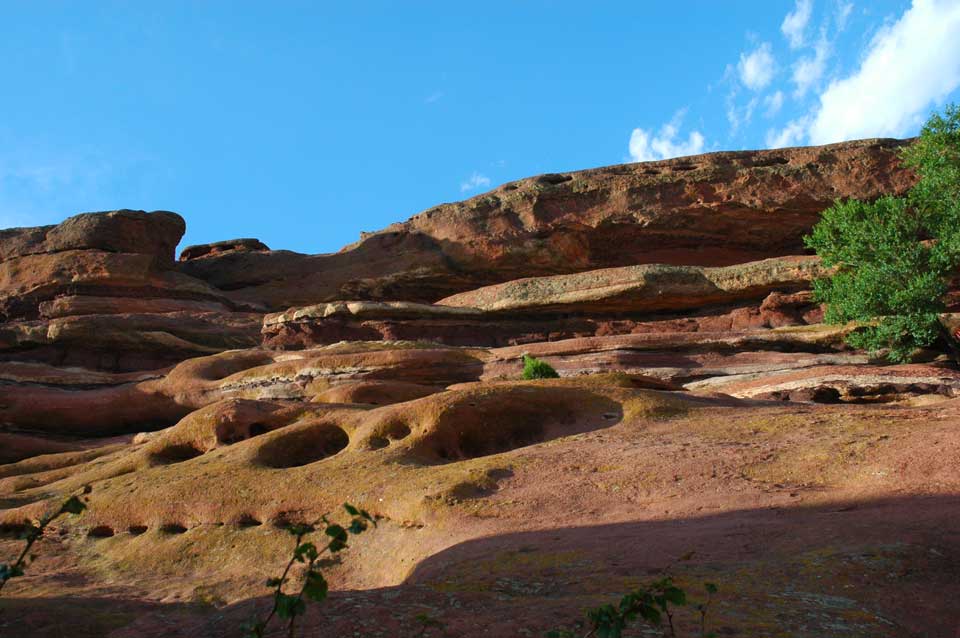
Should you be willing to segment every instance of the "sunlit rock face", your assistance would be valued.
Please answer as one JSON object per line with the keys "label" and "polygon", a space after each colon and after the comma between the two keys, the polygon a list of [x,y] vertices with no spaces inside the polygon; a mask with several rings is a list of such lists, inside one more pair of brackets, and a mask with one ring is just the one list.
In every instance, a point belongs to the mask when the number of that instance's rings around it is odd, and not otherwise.
{"label": "sunlit rock face", "polygon": [[263,304],[273,311],[334,300],[396,300],[431,302],[479,287],[521,278],[644,264],[722,266],[803,252],[802,237],[816,221],[820,212],[839,198],[873,199],[881,195],[902,193],[913,184],[914,175],[898,166],[897,149],[905,143],[897,140],[867,140],[823,146],[765,151],[722,152],[655,162],[639,163],[521,179],[462,202],[438,205],[378,232],[364,234],[360,241],[333,254],[315,255],[247,249],[186,251],[178,268],[223,290],[238,302]]}
{"label": "sunlit rock face", "polygon": [[[960,374],[937,352],[919,353],[912,364],[888,366],[844,344],[849,327],[825,325],[810,284],[825,272],[816,257],[803,254],[802,236],[834,199],[903,193],[913,180],[895,161],[899,140],[869,140],[821,147],[716,154],[523,179],[464,202],[440,205],[328,256],[273,250],[252,238],[189,247],[173,260],[185,223],[173,212],[120,211],[79,215],[54,226],[0,232],[0,562],[19,552],[24,525],[90,485],[86,511],[60,520],[36,547],[37,560],[3,589],[0,635],[102,637],[237,636],[241,623],[271,606],[263,582],[281,572],[293,548],[287,528],[355,503],[375,516],[378,527],[355,538],[339,562],[325,567],[332,597],[302,620],[304,635],[538,636],[581,619],[584,609],[618,598],[667,565],[695,600],[705,580],[719,585],[709,624],[721,635],[896,637],[953,635],[960,587],[960,539],[954,531],[960,514]],[[561,378],[522,380],[523,355],[550,363]],[[673,618],[682,635],[697,635],[701,618],[691,606]]]}

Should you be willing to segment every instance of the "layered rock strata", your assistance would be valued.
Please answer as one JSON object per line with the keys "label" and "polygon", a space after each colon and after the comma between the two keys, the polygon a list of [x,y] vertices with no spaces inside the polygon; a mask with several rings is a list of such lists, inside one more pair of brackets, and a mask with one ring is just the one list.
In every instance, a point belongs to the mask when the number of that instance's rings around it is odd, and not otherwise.
{"label": "layered rock strata", "polygon": [[805,288],[823,271],[816,257],[788,257],[717,268],[686,266],[647,265],[597,270],[569,275],[523,279],[459,294],[432,304],[357,301],[320,304],[267,315],[263,324],[264,346],[285,349],[309,347],[347,340],[422,340],[454,345],[492,347],[582,337],[637,333],[718,332],[811,324],[820,321],[822,313]]}
{"label": "layered rock strata", "polygon": [[894,140],[865,140],[824,146],[762,151],[723,152],[661,161],[622,165],[518,180],[462,202],[439,205],[381,231],[364,235],[359,242],[331,255],[306,255],[285,251],[242,250],[189,252],[179,264],[180,270],[228,292],[232,300],[266,305],[272,310],[345,299],[432,302],[462,291],[509,280],[639,264],[722,266],[803,252],[802,236],[813,226],[822,210],[841,198],[869,199],[904,192],[914,181],[913,175],[899,166],[897,151],[905,142]]}
{"label": "layered rock strata", "polygon": [[0,231],[0,360],[23,360],[111,370],[133,370],[163,367],[194,356],[254,345],[261,315],[240,307],[204,282],[179,272],[174,267],[175,248],[186,228],[182,217],[171,212],[118,211],[76,215],[57,225]]}

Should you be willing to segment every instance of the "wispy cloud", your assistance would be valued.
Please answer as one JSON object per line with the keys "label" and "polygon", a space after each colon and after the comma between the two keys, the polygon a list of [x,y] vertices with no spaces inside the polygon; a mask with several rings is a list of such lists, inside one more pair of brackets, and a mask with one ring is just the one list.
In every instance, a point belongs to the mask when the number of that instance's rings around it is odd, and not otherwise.
{"label": "wispy cloud", "polygon": [[837,31],[844,31],[854,7],[853,2],[839,2],[835,16]]}
{"label": "wispy cloud", "polygon": [[742,53],[737,67],[740,79],[744,86],[754,91],[759,91],[769,85],[774,75],[776,64],[772,52],[772,48],[770,42],[765,42],[749,53]]}
{"label": "wispy cloud", "polygon": [[826,70],[826,65],[831,53],[831,47],[824,31],[814,47],[814,55],[801,57],[793,66],[792,79],[795,85],[794,97],[801,98],[821,81]]}
{"label": "wispy cloud", "polygon": [[882,28],[873,38],[858,69],[848,77],[832,82],[819,97],[819,103],[813,113],[808,134],[809,142],[817,144],[874,136],[903,136],[923,121],[932,107],[943,102],[949,94],[960,86],[960,4],[954,0],[914,0],[913,5],[895,22]]}
{"label": "wispy cloud", "polygon": [[460,192],[466,192],[482,188],[488,188],[491,184],[490,178],[478,172],[474,172],[468,179],[460,184]]}
{"label": "wispy cloud", "polygon": [[791,48],[795,49],[803,46],[805,38],[805,31],[812,14],[812,0],[797,0],[794,10],[787,14],[781,25],[781,31],[787,39]]}
{"label": "wispy cloud", "polygon": [[680,126],[687,110],[683,109],[675,114],[671,121],[661,127],[657,135],[651,130],[636,128],[632,131],[629,143],[629,151],[632,161],[648,161],[701,153],[705,145],[705,137],[698,131],[692,131],[686,140],[677,140]]}
{"label": "wispy cloud", "polygon": [[89,149],[50,149],[21,140],[4,139],[7,146],[0,154],[0,228],[18,226],[31,226],[51,223],[85,209],[90,203],[100,201],[104,185],[113,175],[113,165],[99,152]]}
{"label": "wispy cloud", "polygon": [[766,107],[765,116],[769,118],[773,117],[782,109],[784,102],[784,95],[782,91],[779,90],[774,93],[764,98],[764,106]]}
{"label": "wispy cloud", "polygon": [[791,121],[781,129],[772,129],[767,131],[765,139],[767,148],[780,148],[799,145],[802,144],[809,122],[809,117],[802,117]]}
{"label": "wispy cloud", "polygon": [[442,99],[445,95],[445,91],[437,91],[427,96],[424,100],[424,104],[432,104],[437,102]]}

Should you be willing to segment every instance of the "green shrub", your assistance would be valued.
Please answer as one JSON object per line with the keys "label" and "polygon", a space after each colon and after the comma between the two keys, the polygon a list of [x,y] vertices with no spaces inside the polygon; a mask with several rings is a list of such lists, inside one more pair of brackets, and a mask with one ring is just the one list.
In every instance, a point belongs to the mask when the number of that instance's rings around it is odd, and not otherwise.
{"label": "green shrub", "polygon": [[527,355],[523,355],[523,361],[524,365],[523,372],[523,379],[527,380],[553,378],[559,378],[559,375],[554,368],[545,362]]}
{"label": "green shrub", "polygon": [[[618,604],[609,604],[590,609],[587,613],[587,619],[590,629],[583,637],[610,638],[621,638],[625,629],[638,619],[654,627],[660,627],[666,619],[666,635],[673,638],[678,636],[674,618],[676,608],[693,604],[699,616],[699,635],[703,638],[709,638],[717,635],[706,630],[706,619],[712,600],[718,589],[713,583],[704,583],[705,600],[692,604],[685,591],[677,586],[670,575],[666,575],[666,569],[663,576],[623,596]],[[546,633],[546,638],[574,638],[579,635],[570,630],[559,629]]]}
{"label": "green shrub", "polygon": [[915,171],[920,180],[904,198],[882,197],[873,202],[840,201],[822,213],[822,218],[805,241],[822,259],[825,266],[835,269],[832,275],[814,283],[815,298],[827,306],[825,321],[832,324],[859,321],[864,325],[847,338],[851,345],[874,352],[884,351],[891,361],[905,361],[916,348],[930,346],[939,338],[956,353],[954,338],[940,321],[951,279],[960,263],[960,109],[952,105],[947,107],[944,116],[934,115],[925,124],[917,141],[903,150],[901,156],[904,163]]}
{"label": "green shrub", "polygon": [[[307,601],[321,602],[328,596],[328,584],[318,567],[318,561],[325,552],[336,554],[347,548],[348,535],[357,535],[367,530],[370,524],[377,526],[370,514],[349,504],[344,504],[344,508],[352,518],[346,527],[330,522],[325,515],[314,523],[293,525],[286,530],[295,538],[293,553],[281,575],[267,580],[266,585],[273,590],[273,607],[263,620],[255,620],[243,625],[244,636],[251,638],[264,638],[271,622],[275,617],[286,622],[286,632],[289,638],[294,636],[296,618],[305,614]],[[305,564],[306,568],[295,593],[285,593],[284,588],[290,581],[290,573],[295,563]],[[329,539],[319,549],[315,543],[303,540],[322,528],[323,537]]]}

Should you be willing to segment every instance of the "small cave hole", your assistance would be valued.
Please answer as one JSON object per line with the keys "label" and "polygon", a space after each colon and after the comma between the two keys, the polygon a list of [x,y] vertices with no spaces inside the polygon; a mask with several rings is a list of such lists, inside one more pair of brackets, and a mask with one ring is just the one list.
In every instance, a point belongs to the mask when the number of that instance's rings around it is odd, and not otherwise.
{"label": "small cave hole", "polygon": [[265,424],[261,423],[255,423],[250,425],[248,430],[250,438],[257,436],[267,433],[269,429]]}
{"label": "small cave hole", "polygon": [[167,534],[181,534],[186,533],[187,529],[184,525],[177,523],[169,523],[161,526],[160,531]]}
{"label": "small cave hole", "polygon": [[113,528],[109,526],[103,525],[101,526],[97,526],[93,528],[88,531],[88,537],[95,538],[108,538],[114,536],[115,532]]}
{"label": "small cave hole", "polygon": [[399,423],[393,425],[386,433],[387,437],[392,440],[402,440],[411,434],[411,430],[409,426],[403,423]]}
{"label": "small cave hole", "polygon": [[486,475],[490,478],[496,480],[502,480],[510,478],[514,476],[514,471],[509,468],[492,468],[486,471]]}
{"label": "small cave hole", "polygon": [[812,400],[817,403],[826,404],[834,404],[841,403],[842,401],[840,392],[836,388],[830,387],[823,387],[815,390],[812,397]]}
{"label": "small cave hole", "polygon": [[153,464],[158,465],[168,465],[186,461],[203,455],[203,451],[190,444],[178,444],[168,446],[157,451],[151,454],[150,459]]}
{"label": "small cave hole", "polygon": [[27,528],[26,524],[10,523],[2,523],[0,526],[0,536],[19,538],[23,535]]}
{"label": "small cave hole", "polygon": [[370,438],[367,442],[367,448],[373,450],[382,449],[387,447],[391,444],[388,438],[376,436]]}
{"label": "small cave hole", "polygon": [[789,164],[789,160],[787,158],[780,156],[776,157],[760,159],[754,162],[753,166],[758,167],[764,167]]}
{"label": "small cave hole", "polygon": [[284,436],[272,439],[262,446],[258,453],[258,461],[265,466],[280,469],[298,467],[322,460],[338,453],[349,445],[349,437],[344,429],[332,424],[325,424],[289,433]]}
{"label": "small cave hole", "polygon": [[482,431],[465,431],[460,434],[457,442],[458,454],[447,452],[447,457],[441,458],[457,457],[469,459],[505,452],[541,442],[546,438],[542,423],[529,421],[517,423],[498,432]]}
{"label": "small cave hole", "polygon": [[558,185],[572,180],[573,179],[570,175],[556,174],[547,174],[540,176],[536,181],[541,184],[552,185]]}
{"label": "small cave hole", "polygon": [[236,524],[238,527],[245,528],[256,527],[262,525],[261,521],[250,514],[243,514],[237,519]]}
{"label": "small cave hole", "polygon": [[676,171],[690,171],[695,169],[698,167],[694,164],[690,163],[678,163],[671,167]]}
{"label": "small cave hole", "polygon": [[133,525],[128,528],[128,533],[135,536],[143,534],[147,531],[148,527],[144,525]]}
{"label": "small cave hole", "polygon": [[298,512],[288,512],[279,512],[270,519],[270,523],[277,529],[287,529],[295,525],[306,523],[305,522],[302,515]]}

